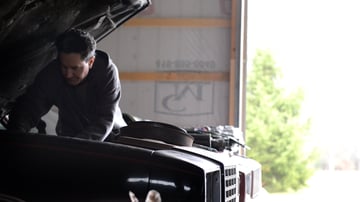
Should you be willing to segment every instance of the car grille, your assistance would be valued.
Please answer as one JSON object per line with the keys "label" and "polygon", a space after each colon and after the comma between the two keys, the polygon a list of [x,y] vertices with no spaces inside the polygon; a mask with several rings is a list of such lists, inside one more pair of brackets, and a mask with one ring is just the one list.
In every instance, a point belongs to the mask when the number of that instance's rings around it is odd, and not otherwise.
{"label": "car grille", "polygon": [[235,166],[233,167],[229,167],[225,168],[225,202],[236,202],[237,190],[237,181],[236,168]]}

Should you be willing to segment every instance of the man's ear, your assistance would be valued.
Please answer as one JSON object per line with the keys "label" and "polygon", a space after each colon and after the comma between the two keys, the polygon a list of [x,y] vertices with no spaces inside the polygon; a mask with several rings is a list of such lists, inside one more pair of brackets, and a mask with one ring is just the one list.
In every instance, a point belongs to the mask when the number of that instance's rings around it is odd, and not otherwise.
{"label": "man's ear", "polygon": [[89,68],[91,69],[95,61],[95,56],[94,56],[90,57],[90,58],[88,62]]}

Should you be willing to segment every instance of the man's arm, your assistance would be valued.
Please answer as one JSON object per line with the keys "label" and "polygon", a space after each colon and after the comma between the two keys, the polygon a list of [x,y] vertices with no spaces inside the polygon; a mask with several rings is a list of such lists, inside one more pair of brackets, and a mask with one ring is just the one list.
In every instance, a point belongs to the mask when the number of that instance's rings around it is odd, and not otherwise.
{"label": "man's arm", "polygon": [[13,108],[9,114],[9,118],[7,128],[9,130],[20,132],[28,132],[29,130],[37,125],[41,117],[49,111],[52,105],[52,101],[50,93],[51,91],[51,85],[47,79],[47,72],[42,71],[36,78],[34,82],[28,89],[25,94],[19,97],[16,101]]}
{"label": "man's arm", "polygon": [[118,77],[117,69],[115,65],[113,65],[113,68],[107,73],[105,77],[100,79],[101,84],[97,90],[97,96],[95,115],[96,117],[90,121],[90,122],[82,131],[82,132],[76,136],[79,137],[89,139],[99,140],[103,141],[111,132],[115,122],[115,118],[123,118],[121,117],[116,117],[116,113],[119,107],[119,103],[121,96],[121,90],[120,81]]}

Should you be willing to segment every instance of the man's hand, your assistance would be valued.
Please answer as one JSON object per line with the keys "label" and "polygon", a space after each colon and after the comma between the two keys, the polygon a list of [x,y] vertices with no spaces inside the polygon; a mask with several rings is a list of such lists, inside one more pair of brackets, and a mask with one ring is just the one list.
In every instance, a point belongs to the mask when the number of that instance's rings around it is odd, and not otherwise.
{"label": "man's hand", "polygon": [[[161,202],[161,197],[159,192],[155,190],[150,190],[147,195],[145,202]],[[139,202],[139,201],[133,192],[129,191],[129,195],[131,202]]]}

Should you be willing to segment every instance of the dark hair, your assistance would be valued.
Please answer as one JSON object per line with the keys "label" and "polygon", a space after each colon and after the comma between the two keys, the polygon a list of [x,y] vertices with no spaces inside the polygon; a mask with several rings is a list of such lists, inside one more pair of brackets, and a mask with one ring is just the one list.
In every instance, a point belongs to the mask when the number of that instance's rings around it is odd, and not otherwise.
{"label": "dark hair", "polygon": [[87,32],[77,29],[71,29],[67,31],[58,36],[55,43],[56,49],[57,47],[58,55],[60,52],[67,53],[80,53],[81,59],[86,60],[95,55],[96,43],[95,39]]}

